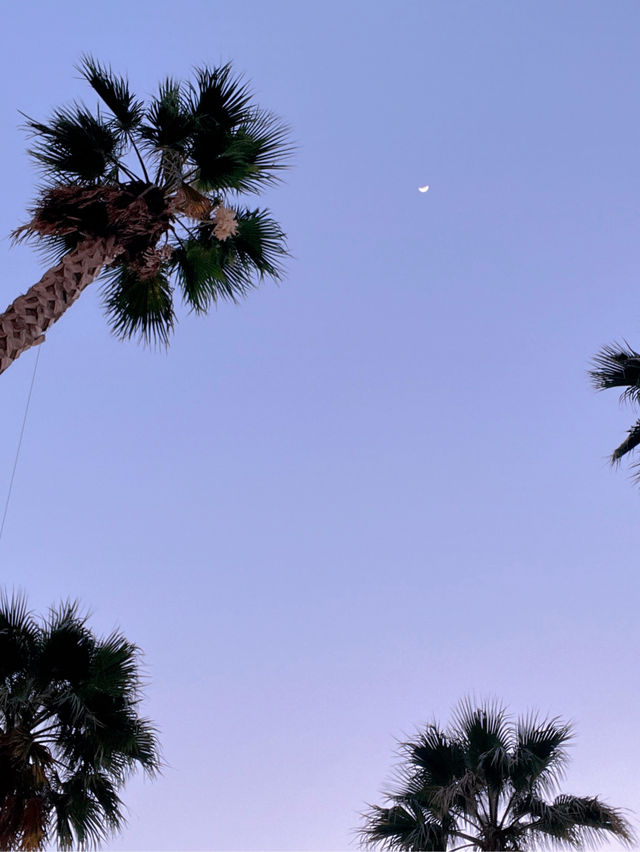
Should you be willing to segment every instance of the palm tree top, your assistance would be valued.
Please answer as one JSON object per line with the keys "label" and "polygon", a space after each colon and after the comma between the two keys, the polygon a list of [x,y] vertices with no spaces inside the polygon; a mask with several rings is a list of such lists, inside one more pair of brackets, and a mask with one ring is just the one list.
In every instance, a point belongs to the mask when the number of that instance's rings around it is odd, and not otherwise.
{"label": "palm tree top", "polygon": [[115,74],[111,68],[85,54],[77,68],[108,110],[106,116],[99,106],[94,114],[81,102],[55,109],[48,122],[41,122],[25,116],[27,128],[35,141],[29,152],[38,162],[47,183],[91,185],[97,183],[119,184],[123,180],[174,186],[177,182],[195,184],[202,190],[244,192],[257,191],[278,180],[279,172],[286,167],[292,148],[288,141],[289,131],[280,119],[254,104],[250,88],[240,75],[234,75],[230,63],[212,68],[207,66],[195,67],[193,81],[179,81],[168,77],[160,83],[157,94],[146,105],[131,92],[127,78]]}
{"label": "palm tree top", "polygon": [[28,609],[24,597],[0,597],[0,848],[40,849],[55,839],[60,848],[93,848],[124,826],[123,805],[119,793],[129,776],[139,768],[153,778],[161,767],[156,730],[140,713],[142,679],[139,649],[117,630],[106,637],[96,637],[76,603],[66,602],[51,608],[46,616],[38,620]]}
{"label": "palm tree top", "polygon": [[241,204],[241,196],[257,193],[278,181],[292,154],[288,128],[273,114],[257,106],[246,82],[228,65],[195,68],[192,81],[163,80],[147,104],[131,91],[128,80],[89,56],[83,57],[78,70],[100,99],[96,111],[79,102],[57,108],[46,122],[24,116],[32,141],[30,151],[42,174],[43,184],[29,222],[13,233],[16,238],[35,238],[55,262],[88,239],[110,239],[117,247],[117,257],[104,271],[103,302],[114,333],[123,337],[137,336],[146,342],[167,343],[175,323],[174,293],[177,289],[188,308],[202,313],[220,299],[238,300],[265,277],[281,278],[281,260],[287,253],[285,235],[266,209]]}
{"label": "palm tree top", "polygon": [[557,793],[567,762],[567,746],[573,736],[572,726],[558,718],[543,719],[534,712],[514,720],[498,702],[474,703],[467,699],[458,705],[448,728],[442,728],[435,722],[427,725],[415,737],[400,744],[401,763],[396,770],[397,788],[385,794],[386,806],[370,806],[358,833],[363,847],[393,850],[442,850],[446,849],[521,850],[536,848],[541,845],[581,847],[596,844],[608,835],[630,845],[634,838],[629,824],[620,811],[593,797],[580,797]]}

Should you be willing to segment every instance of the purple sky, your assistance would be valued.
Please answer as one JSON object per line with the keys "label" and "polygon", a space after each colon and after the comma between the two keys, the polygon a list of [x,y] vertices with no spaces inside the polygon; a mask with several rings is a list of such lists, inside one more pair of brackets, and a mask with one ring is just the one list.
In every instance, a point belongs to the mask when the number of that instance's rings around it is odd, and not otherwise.
{"label": "purple sky", "polygon": [[[589,359],[602,344],[624,337],[640,347],[640,169],[640,8],[636,1],[347,2],[77,2],[35,0],[5,7],[0,39],[3,188],[0,234],[23,222],[36,185],[18,110],[41,119],[56,105],[79,97],[95,103],[73,66],[85,51],[125,72],[142,95],[166,75],[187,76],[193,64],[231,61],[252,80],[258,101],[289,121],[299,150],[285,184],[264,198],[288,233],[292,257],[282,286],[268,284],[237,307],[225,305],[205,319],[182,315],[170,351],[158,354],[111,338],[94,288],[51,330],[43,349],[0,554],[1,582],[24,590],[37,611],[66,596],[81,599],[99,632],[118,626],[144,649],[149,683],[145,710],[161,728],[167,771],[155,784],[134,780],[127,789],[130,825],[110,849],[310,850],[351,848],[363,803],[378,801],[393,766],[394,739],[435,717],[444,722],[463,695],[499,696],[517,713],[532,708],[576,721],[577,736],[565,789],[633,809],[638,802],[638,524],[640,492],[605,460],[635,417],[609,394],[594,395],[585,376]],[[0,378],[0,490],[4,501],[35,357],[30,351]],[[37,255],[3,241],[2,308],[42,274]]]}

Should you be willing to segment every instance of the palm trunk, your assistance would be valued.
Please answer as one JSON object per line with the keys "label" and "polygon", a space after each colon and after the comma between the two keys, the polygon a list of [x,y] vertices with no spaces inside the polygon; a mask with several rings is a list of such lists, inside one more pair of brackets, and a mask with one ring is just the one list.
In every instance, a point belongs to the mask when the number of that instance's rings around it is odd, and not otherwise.
{"label": "palm trunk", "polygon": [[83,240],[75,249],[66,254],[58,264],[47,271],[40,280],[23,295],[19,296],[0,316],[0,373],[7,369],[25,350],[44,341],[44,332],[56,322],[81,293],[100,273],[106,264],[111,263],[122,250],[115,242],[114,237]]}

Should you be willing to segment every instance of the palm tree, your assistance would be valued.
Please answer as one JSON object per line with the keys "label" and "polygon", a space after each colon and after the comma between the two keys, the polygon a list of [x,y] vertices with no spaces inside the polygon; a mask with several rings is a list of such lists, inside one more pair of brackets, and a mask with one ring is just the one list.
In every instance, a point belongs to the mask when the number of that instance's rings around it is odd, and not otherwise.
{"label": "palm tree", "polygon": [[14,232],[15,239],[34,238],[44,248],[46,257],[54,264],[28,292],[14,301],[0,317],[0,373],[28,348],[43,341],[46,331],[92,281],[102,274],[104,305],[112,330],[121,338],[133,337],[166,345],[175,323],[174,296],[176,289],[188,307],[201,314],[220,299],[237,300],[265,277],[280,278],[280,261],[286,253],[285,235],[266,210],[237,204],[239,194],[258,191],[276,180],[290,153],[286,129],[276,117],[254,105],[247,85],[228,66],[196,69],[194,83],[182,83],[167,78],[147,106],[132,94],[127,80],[87,56],[78,68],[104,104],[94,113],[81,104],[58,108],[47,123],[27,118],[27,127],[34,139],[30,153],[40,166],[45,181],[28,223]]}
{"label": "palm tree", "polygon": [[152,777],[159,769],[159,752],[154,728],[138,712],[140,689],[139,650],[117,631],[105,638],[96,638],[73,602],[51,609],[46,619],[35,620],[22,597],[0,599],[0,849],[39,849],[55,840],[61,849],[92,847],[123,827],[123,806],[118,793],[128,776],[139,767]]}
{"label": "palm tree", "polygon": [[434,850],[457,849],[496,850],[523,850],[546,844],[579,848],[609,834],[625,843],[633,841],[630,827],[619,811],[594,798],[560,794],[548,802],[548,796],[556,789],[567,759],[566,745],[571,736],[571,727],[557,719],[542,720],[532,714],[513,722],[501,705],[486,702],[475,708],[467,699],[457,706],[451,727],[444,731],[435,723],[428,725],[414,740],[400,744],[405,761],[399,768],[399,783],[397,791],[387,794],[387,807],[372,806],[364,816],[364,827],[358,832],[363,846],[394,850]]}
{"label": "palm tree", "polygon": [[[603,347],[593,360],[593,368],[590,373],[594,387],[598,390],[613,388],[621,388],[621,401],[640,404],[640,354],[636,352],[625,342],[624,344],[615,344]],[[640,419],[628,430],[628,436],[613,452],[611,458],[612,465],[619,462],[625,455],[633,451],[640,443]]]}

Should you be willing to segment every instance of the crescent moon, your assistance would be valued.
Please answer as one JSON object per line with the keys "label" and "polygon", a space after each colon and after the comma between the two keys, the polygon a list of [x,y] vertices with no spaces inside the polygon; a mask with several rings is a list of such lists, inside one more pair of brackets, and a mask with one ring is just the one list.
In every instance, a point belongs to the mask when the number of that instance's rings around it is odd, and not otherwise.
{"label": "crescent moon", "polygon": [[425,186],[418,187],[418,190],[422,193],[426,193],[429,189],[429,185],[425,185]]}

